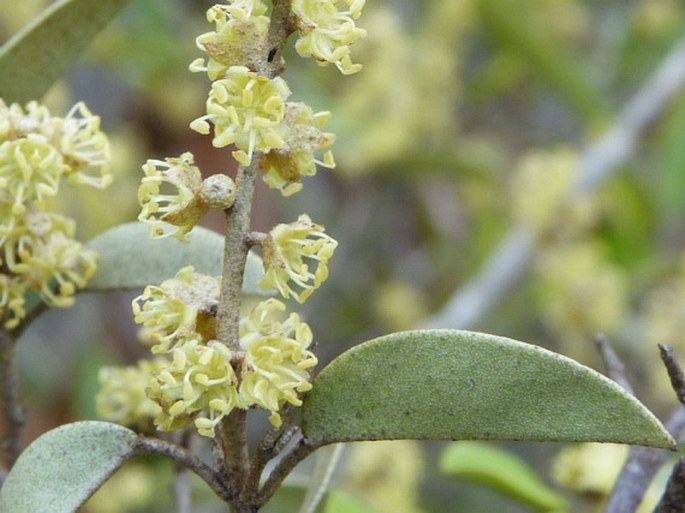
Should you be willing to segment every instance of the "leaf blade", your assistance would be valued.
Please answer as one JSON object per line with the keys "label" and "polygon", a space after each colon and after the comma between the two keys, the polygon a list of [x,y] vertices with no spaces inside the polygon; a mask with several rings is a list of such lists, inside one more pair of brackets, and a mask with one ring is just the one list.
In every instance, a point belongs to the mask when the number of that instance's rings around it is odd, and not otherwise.
{"label": "leaf blade", "polygon": [[0,48],[0,67],[3,71],[0,75],[0,97],[7,103],[17,102],[22,104],[43,96],[56,80],[64,74],[73,62],[92,40],[131,0],[58,0],[47,8],[29,24],[16,34]]}
{"label": "leaf blade", "polygon": [[392,439],[572,441],[589,441],[626,443],[672,449],[674,442],[659,421],[639,402],[606,377],[567,358],[538,347],[502,337],[457,330],[426,330],[398,333],[378,338],[355,347],[334,360],[317,377],[302,406],[303,434],[316,446],[348,441]]}
{"label": "leaf blade", "polygon": [[129,458],[134,455],[131,444],[137,435],[129,429],[110,423],[95,421],[87,421],[64,425],[46,433],[34,441],[21,455],[8,475],[0,491],[0,510],[4,513],[73,513]]}
{"label": "leaf blade", "polygon": [[[137,222],[132,222],[115,227],[92,239],[87,246],[99,253],[98,269],[85,291],[100,291],[130,289],[141,289],[150,284],[158,284],[165,280],[173,277],[182,267],[193,264],[195,271],[214,276],[220,276],[222,271],[224,239],[218,234],[202,227],[194,228],[187,244],[168,238],[153,240],[149,238],[147,225]],[[265,295],[264,291],[257,286],[263,275],[263,270],[260,258],[252,252],[248,254],[242,292],[255,295]]]}

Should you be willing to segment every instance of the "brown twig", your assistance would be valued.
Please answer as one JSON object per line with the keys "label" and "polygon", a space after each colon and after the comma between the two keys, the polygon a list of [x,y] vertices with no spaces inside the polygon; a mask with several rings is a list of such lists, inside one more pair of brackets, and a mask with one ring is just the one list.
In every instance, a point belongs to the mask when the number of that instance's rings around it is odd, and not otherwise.
{"label": "brown twig", "polygon": [[309,443],[299,432],[299,438],[294,447],[287,453],[283,457],[277,464],[266,480],[257,497],[256,506],[259,508],[266,504],[280,486],[284,480],[297,465],[313,452],[316,448]]}
{"label": "brown twig", "polygon": [[[605,513],[633,513],[640,504],[649,485],[657,472],[670,456],[667,451],[640,447],[634,447],[630,450],[628,458],[622,469],[605,509]],[[685,381],[682,370],[676,361],[672,349],[659,345],[662,360],[667,369],[673,387],[680,401],[685,397]],[[666,428],[671,434],[675,440],[680,441],[685,437],[685,409],[679,407],[671,416],[666,423]],[[664,495],[662,502],[669,503],[670,499]],[[681,475],[674,472],[674,476],[681,480]],[[660,513],[665,513],[672,510],[663,509]],[[679,489],[674,484],[674,490]]]}
{"label": "brown twig", "polygon": [[3,417],[4,425],[4,431],[0,443],[0,450],[6,467],[10,469],[23,449],[23,433],[25,421],[25,411],[20,401],[19,394],[18,372],[16,366],[16,338],[13,332],[5,329],[0,329],[0,413]]}
{"label": "brown twig", "polygon": [[605,336],[599,333],[594,340],[597,348],[601,356],[608,376],[630,394],[633,394],[633,389],[626,375],[625,366]]}
{"label": "brown twig", "polygon": [[188,450],[175,444],[155,438],[145,437],[141,436],[136,438],[132,444],[132,449],[135,454],[145,454],[152,453],[167,456],[195,473],[204,480],[211,489],[222,499],[229,503],[233,498],[225,482],[221,477],[220,473],[200,459]]}
{"label": "brown twig", "polygon": [[659,503],[654,510],[654,513],[682,513],[685,505],[685,458],[681,458],[676,464],[668,481],[666,489]]}
{"label": "brown twig", "polygon": [[660,355],[668,373],[672,386],[680,403],[685,405],[685,377],[681,368],[676,359],[672,348],[659,344]]}

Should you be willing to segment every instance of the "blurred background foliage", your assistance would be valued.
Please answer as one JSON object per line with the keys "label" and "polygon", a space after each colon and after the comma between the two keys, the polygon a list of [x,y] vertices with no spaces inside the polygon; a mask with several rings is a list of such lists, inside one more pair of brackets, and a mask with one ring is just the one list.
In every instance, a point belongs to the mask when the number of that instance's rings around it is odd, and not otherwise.
{"label": "blurred background foliage", "polygon": [[[538,344],[602,369],[591,338],[605,332],[625,361],[638,396],[664,418],[675,402],[654,344],[670,344],[685,356],[685,92],[652,125],[631,159],[589,197],[568,199],[582,148],[601,135],[685,31],[685,7],[678,0],[379,0],[369,1],[360,23],[369,33],[353,50],[364,71],[343,80],[334,68],[321,68],[290,53],[286,75],[295,99],[334,112],[330,127],[337,133],[335,171],[321,170],[294,199],[286,201],[259,183],[254,210],[253,228],[262,230],[306,212],[340,242],[327,284],[302,308],[316,335],[323,363],[357,343],[391,331],[421,327],[474,275],[512,225],[523,225],[537,233],[536,251],[528,271],[473,328]],[[115,185],[103,192],[69,190],[56,200],[56,207],[75,217],[83,240],[137,216],[136,192],[142,162],[191,150],[204,173],[234,172],[228,153],[212,148],[208,139],[189,131],[188,123],[203,112],[208,85],[204,76],[189,74],[186,66],[198,55],[193,38],[210,29],[203,19],[209,0],[137,0],[97,40],[64,80],[51,90],[46,100],[56,114],[82,98],[101,119],[113,143]],[[66,421],[93,417],[99,365],[132,362],[146,353],[137,345],[128,294],[103,297],[83,295],[72,310],[48,312],[26,335],[20,347],[23,384],[33,436]],[[352,444],[333,482],[376,513],[531,511],[485,488],[440,474],[436,462],[445,444]],[[598,512],[626,451],[610,447],[502,444],[533,466],[546,483],[569,500],[569,511]],[[93,499],[87,509],[90,513],[170,511],[168,487],[169,464],[156,462],[129,464]],[[0,41],[6,40],[49,2],[45,0],[0,3]],[[195,512],[219,511],[212,495],[198,483]],[[221,216],[209,216],[205,225],[221,231]]]}

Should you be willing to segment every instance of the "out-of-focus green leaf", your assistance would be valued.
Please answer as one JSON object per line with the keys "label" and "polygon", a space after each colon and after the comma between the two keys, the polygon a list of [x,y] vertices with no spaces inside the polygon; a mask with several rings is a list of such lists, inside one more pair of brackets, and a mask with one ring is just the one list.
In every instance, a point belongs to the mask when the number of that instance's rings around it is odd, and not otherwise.
{"label": "out-of-focus green leaf", "polygon": [[528,465],[518,457],[507,451],[482,442],[463,441],[453,444],[443,452],[440,462],[440,468],[443,473],[455,477],[467,479],[486,486],[530,507],[535,511],[542,512],[556,512],[565,511],[567,507],[564,498],[545,485]]}
{"label": "out-of-focus green leaf", "polygon": [[[95,275],[88,285],[86,291],[99,291],[125,289],[140,289],[151,284],[157,284],[174,276],[183,267],[193,265],[196,272],[219,277],[222,273],[224,239],[218,234],[202,227],[196,227],[189,236],[190,242],[184,243],[172,238],[149,239],[148,228],[144,223],[134,222],[122,225],[109,230],[98,236],[88,243],[88,247],[99,253],[98,267]],[[263,269],[260,257],[250,252],[246,266],[242,291],[249,294],[264,295],[264,291],[257,286],[263,275]]]}
{"label": "out-of-focus green leaf", "polygon": [[324,506],[323,513],[374,513],[374,511],[364,504],[349,494],[339,491],[331,491],[328,496]]}
{"label": "out-of-focus green leaf", "polygon": [[569,54],[564,46],[547,31],[544,23],[539,23],[539,16],[535,16],[535,8],[527,2],[512,2],[508,0],[478,0],[479,12],[487,33],[497,41],[503,49],[520,55],[538,75],[540,79],[552,86],[573,108],[584,120],[602,123],[602,117],[606,112],[606,106],[599,93],[587,80],[588,75]]}
{"label": "out-of-focus green leaf", "polygon": [[0,48],[0,97],[7,103],[15,102],[24,103],[42,97],[57,79],[61,77],[73,62],[92,40],[131,0],[58,0],[52,4],[30,23]]}
{"label": "out-of-focus green leaf", "polygon": [[349,441],[395,439],[487,440],[572,441],[614,442],[666,448],[672,448],[675,444],[660,422],[638,401],[606,377],[570,359],[538,347],[502,337],[457,330],[428,330],[397,333],[361,344],[333,360],[317,377],[302,406],[303,434],[315,445]]}
{"label": "out-of-focus green leaf", "polygon": [[21,455],[8,475],[0,491],[0,511],[5,513],[73,513],[133,454],[131,444],[137,434],[126,428],[106,422],[89,421],[68,424],[46,433],[33,442]]}

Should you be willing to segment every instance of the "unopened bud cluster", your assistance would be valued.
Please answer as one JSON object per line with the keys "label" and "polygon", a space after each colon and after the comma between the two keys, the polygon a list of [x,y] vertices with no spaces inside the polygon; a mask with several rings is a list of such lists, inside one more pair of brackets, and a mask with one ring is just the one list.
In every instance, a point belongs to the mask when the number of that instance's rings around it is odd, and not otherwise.
{"label": "unopened bud cluster", "polygon": [[16,327],[26,315],[25,307],[26,297],[29,292],[37,293],[49,306],[66,307],[73,303],[73,295],[76,290],[85,286],[95,270],[96,255],[74,240],[74,223],[71,219],[46,211],[45,200],[57,194],[63,177],[71,184],[82,184],[104,189],[112,180],[107,168],[110,158],[109,141],[99,128],[100,121],[97,116],[93,116],[83,103],[76,104],[64,118],[52,116],[47,108],[33,101],[24,108],[17,104],[7,105],[0,99],[0,315],[4,327],[10,329]]}
{"label": "unopened bud cluster", "polygon": [[[193,423],[201,435],[213,437],[216,425],[234,409],[262,408],[271,412],[270,422],[277,427],[282,421],[279,413],[286,404],[301,406],[301,394],[311,388],[309,371],[318,361],[310,349],[313,339],[312,332],[296,313],[286,313],[286,304],[274,298],[260,302],[240,321],[238,348],[218,339],[216,316],[220,299],[220,279],[199,274],[189,266],[159,286],[149,286],[133,303],[134,315],[156,355],[164,357],[150,372],[146,387],[147,398],[157,407],[153,421],[160,430],[173,430]],[[303,177],[315,175],[317,165],[329,168],[336,166],[330,148],[336,137],[322,130],[331,113],[315,111],[304,103],[287,101],[292,93],[283,78],[273,75],[283,68],[280,48],[269,48],[271,22],[264,0],[231,0],[208,9],[207,18],[215,29],[197,37],[197,46],[208,55],[191,63],[190,71],[206,73],[212,82],[206,104],[206,113],[193,121],[190,128],[205,135],[213,131],[212,144],[218,148],[233,146],[232,155],[241,167],[256,166],[267,185],[287,197],[301,190]],[[142,208],[139,219],[149,224],[152,237],[173,236],[183,241],[210,207],[230,211],[240,186],[223,173],[203,179],[189,152],[178,157],[149,161],[143,166],[144,176],[137,195]],[[328,263],[338,243],[304,213],[293,223],[276,225],[269,233],[253,234],[250,241],[261,247],[265,274],[260,287],[302,303],[328,278]],[[296,0],[291,2],[288,26],[297,32],[296,50],[304,57],[313,57],[322,64],[334,64],[344,75],[358,71],[362,65],[352,63],[349,46],[366,33],[355,26],[365,0]],[[128,410],[115,400],[102,399],[111,420],[129,420],[134,411],[144,411],[133,400]],[[112,395],[116,389],[106,386],[102,393]]]}

